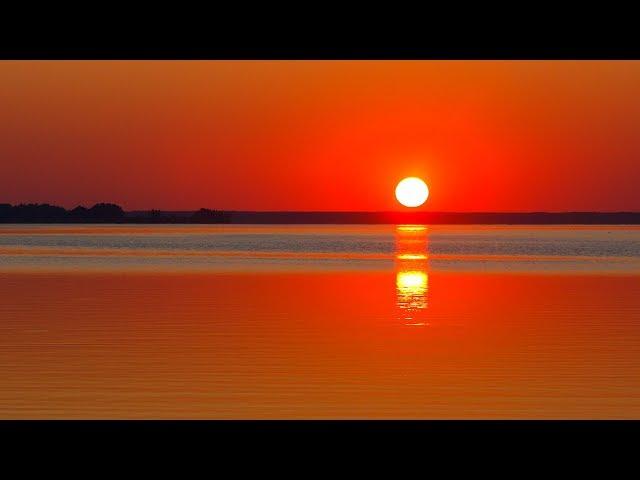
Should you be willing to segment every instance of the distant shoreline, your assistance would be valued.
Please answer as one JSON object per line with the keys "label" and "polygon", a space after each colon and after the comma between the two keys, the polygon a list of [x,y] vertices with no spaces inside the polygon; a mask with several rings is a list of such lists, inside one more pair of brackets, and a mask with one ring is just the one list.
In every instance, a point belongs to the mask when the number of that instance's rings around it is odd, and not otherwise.
{"label": "distant shoreline", "polygon": [[545,212],[517,213],[482,212],[467,213],[455,212],[451,213],[443,212],[248,212],[233,211],[227,212],[230,217],[230,223],[241,224],[419,224],[527,224],[535,225],[550,224],[640,224],[640,212],[567,212],[549,213]]}
{"label": "distant shoreline", "polygon": [[497,225],[559,225],[565,224],[585,225],[606,224],[613,225],[640,225],[640,212],[469,212],[361,212],[243,211],[230,211],[203,209],[195,211],[168,211],[154,210],[125,212],[119,205],[103,203],[90,208],[80,207],[70,210],[46,204],[32,204],[20,205],[0,204],[0,223],[63,223],[67,224],[82,223],[161,224],[474,224]]}

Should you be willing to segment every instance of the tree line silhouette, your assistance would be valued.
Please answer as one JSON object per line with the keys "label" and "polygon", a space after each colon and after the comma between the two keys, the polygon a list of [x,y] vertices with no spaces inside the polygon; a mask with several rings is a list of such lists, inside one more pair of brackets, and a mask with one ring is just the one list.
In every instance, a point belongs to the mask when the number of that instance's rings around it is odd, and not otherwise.
{"label": "tree line silhouette", "polygon": [[0,204],[0,223],[229,223],[230,215],[226,212],[202,208],[191,215],[180,216],[158,210],[152,210],[128,215],[119,205],[110,203],[98,203],[88,209],[82,205],[68,211],[63,207],[47,204],[21,204],[17,205],[5,204]]}
{"label": "tree line silhouette", "polygon": [[243,211],[222,211],[202,208],[195,212],[169,212],[157,210],[126,212],[118,205],[110,203],[99,203],[89,208],[79,206],[71,210],[48,204],[22,204],[18,205],[0,204],[0,223],[155,223],[159,224],[176,223],[196,223],[201,224],[224,223],[249,224],[490,224],[509,224],[534,225],[557,224],[640,224],[640,212],[523,212],[519,213],[489,212],[413,212],[409,211],[397,212],[357,212]]}

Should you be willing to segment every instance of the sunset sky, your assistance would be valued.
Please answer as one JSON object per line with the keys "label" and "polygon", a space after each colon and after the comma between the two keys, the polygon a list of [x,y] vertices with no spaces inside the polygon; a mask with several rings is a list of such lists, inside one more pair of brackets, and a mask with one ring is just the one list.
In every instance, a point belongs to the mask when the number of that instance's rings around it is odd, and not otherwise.
{"label": "sunset sky", "polygon": [[115,202],[127,209],[187,210],[202,207],[236,210],[403,210],[393,195],[397,181],[408,176],[419,176],[429,184],[430,196],[421,211],[493,211],[640,210],[640,61],[314,61],[4,61],[0,63],[0,203],[45,202],[71,207],[104,201]]}

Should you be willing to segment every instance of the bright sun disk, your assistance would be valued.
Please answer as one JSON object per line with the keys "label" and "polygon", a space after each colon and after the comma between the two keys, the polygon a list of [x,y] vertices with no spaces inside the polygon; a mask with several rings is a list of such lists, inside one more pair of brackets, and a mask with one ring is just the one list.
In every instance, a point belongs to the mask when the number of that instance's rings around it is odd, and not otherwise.
{"label": "bright sun disk", "polygon": [[421,179],[417,177],[407,177],[399,182],[395,190],[395,194],[398,201],[403,205],[407,207],[417,207],[423,204],[427,199],[429,194],[429,190],[425,182]]}

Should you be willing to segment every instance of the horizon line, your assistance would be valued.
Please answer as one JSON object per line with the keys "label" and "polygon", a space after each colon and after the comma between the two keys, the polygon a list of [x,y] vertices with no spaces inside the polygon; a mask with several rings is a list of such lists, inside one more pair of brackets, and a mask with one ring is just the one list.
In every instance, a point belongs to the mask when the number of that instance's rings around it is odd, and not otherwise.
{"label": "horizon line", "polygon": [[[419,209],[389,210],[277,210],[254,210],[201,207],[189,209],[138,208],[134,209],[126,209],[118,204],[111,202],[99,202],[93,205],[110,204],[121,207],[124,213],[145,213],[155,211],[163,213],[194,213],[200,210],[209,210],[226,213],[251,214],[398,214],[405,215],[409,214],[420,215],[434,214],[441,215],[495,214],[500,215],[523,214],[640,214],[640,210],[558,210],[554,211],[544,210],[508,211],[490,210],[482,211],[478,210],[466,211],[427,210]],[[0,202],[0,205],[18,206],[35,205],[47,205],[62,208],[68,211],[85,206],[81,204],[71,208],[63,207],[54,203],[22,202],[18,203]]]}
{"label": "horizon line", "polygon": [[202,208],[229,213],[297,213],[342,214],[352,214],[356,213],[361,214],[490,214],[563,214],[568,213],[575,214],[577,213],[582,214],[586,213],[597,214],[640,214],[640,210],[610,210],[606,211],[590,210],[572,210],[550,211],[541,210],[523,211],[453,211],[395,210],[236,210],[202,207],[195,209],[176,210],[164,209],[142,209],[124,210],[128,213],[157,211],[171,213],[189,213],[198,211]]}

